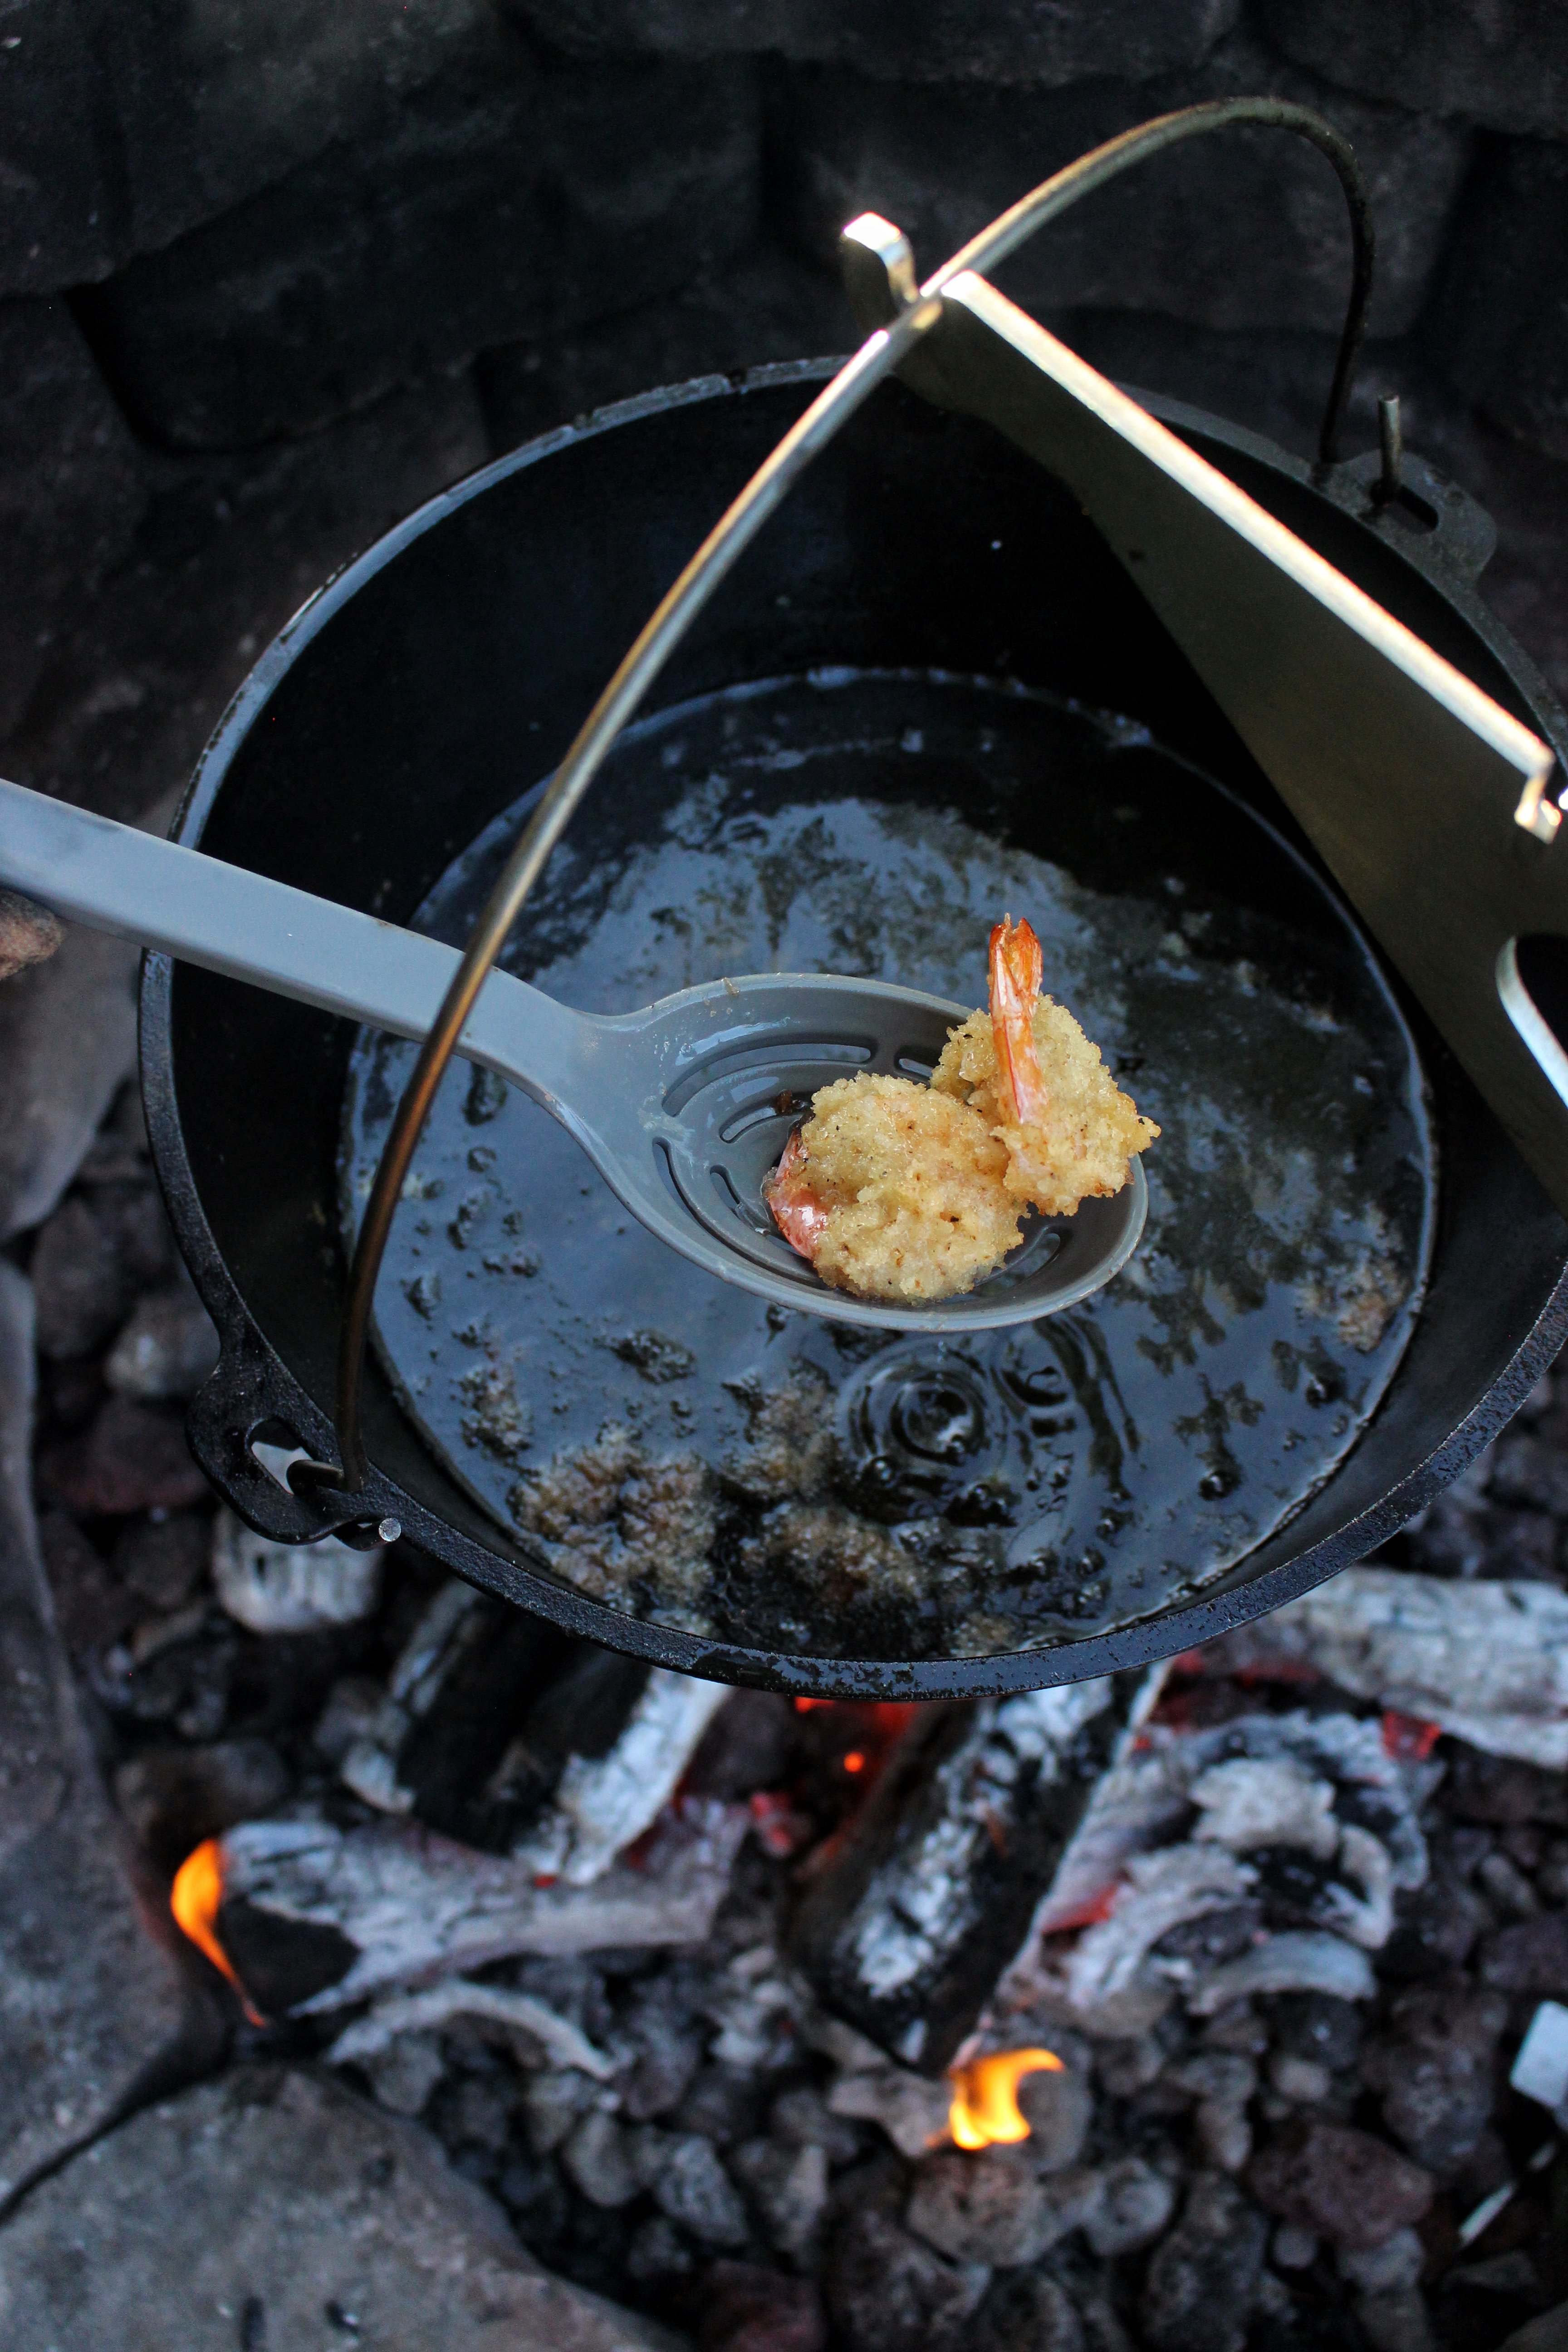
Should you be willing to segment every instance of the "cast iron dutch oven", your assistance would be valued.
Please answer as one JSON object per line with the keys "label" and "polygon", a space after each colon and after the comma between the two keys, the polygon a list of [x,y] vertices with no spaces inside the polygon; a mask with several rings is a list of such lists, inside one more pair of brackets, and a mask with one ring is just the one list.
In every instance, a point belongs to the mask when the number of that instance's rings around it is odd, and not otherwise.
{"label": "cast iron dutch oven", "polygon": [[[176,821],[182,843],[397,922],[409,922],[458,857],[556,762],[608,672],[696,541],[829,371],[805,362],[650,394],[521,448],[423,508],[325,588],[269,647],[217,730]],[[1018,1690],[1165,1656],[1278,1606],[1376,1548],[1434,1496],[1505,1423],[1563,1339],[1568,1230],[1443,1045],[1383,972],[1389,1017],[1417,1055],[1436,1171],[1422,1229],[1426,1289],[1407,1299],[1408,1342],[1331,1467],[1217,1574],[1211,1561],[1131,1605],[1009,1643],[1004,1617],[961,1640],[920,1633],[920,1612],[884,1621],[837,1607],[831,1575],[783,1611],[765,1593],[780,1556],[757,1531],[784,1523],[715,1475],[729,1600],[717,1618],[586,1589],[523,1510],[508,1520],[449,1443],[421,1435],[411,1381],[382,1354],[369,1370],[364,1424],[373,1468],[355,1520],[388,1520],[461,1576],[572,1633],[692,1674],[796,1693],[925,1699]],[[916,714],[952,686],[1065,727],[1090,716],[1104,742],[1159,745],[1167,778],[1192,777],[1192,807],[1159,801],[1166,864],[1202,858],[1216,806],[1265,850],[1229,858],[1222,887],[1265,923],[1285,867],[1326,906],[1333,889],[1216,707],[1062,487],[982,425],[940,414],[889,383],[817,462],[681,650],[620,782],[610,772],[571,835],[579,880],[623,852],[669,746],[722,715],[867,678],[884,706],[907,687]],[[190,1413],[192,1445],[214,1484],[256,1528],[294,1541],[344,1525],[348,1505],[289,1492],[252,1450],[258,1442],[331,1458],[334,1358],[342,1306],[344,1100],[356,1039],[349,1024],[154,954],[142,982],[142,1057],[152,1148],[182,1249],[222,1338],[221,1362]],[[1476,592],[1491,528],[1464,495],[1411,459],[1401,501],[1376,500],[1372,460],[1316,470],[1213,416],[1152,399],[1153,413],[1563,754],[1562,714]],[[924,1504],[853,1493],[860,1527],[919,1522],[961,1553],[1008,1510],[1005,1478],[955,1487],[934,1474]],[[872,1413],[879,1359],[847,1340],[812,1393],[844,1445],[846,1411]],[[660,1358],[657,1333],[639,1360],[651,1414],[703,1386],[702,1346]],[[519,1398],[519,1477],[549,1452],[551,1381]],[[933,1461],[963,1449],[964,1369],[943,1393],[956,1429],[925,1433]],[[994,824],[956,771],[942,784],[954,823]],[[605,1329],[607,1370],[645,1344],[628,1299],[626,1336]],[[788,1524],[833,1532],[847,1507],[819,1498]],[[1340,907],[1334,916],[1376,972],[1376,958]],[[906,821],[927,846],[942,831],[929,814]],[[919,1385],[889,1409],[920,1419]]]}

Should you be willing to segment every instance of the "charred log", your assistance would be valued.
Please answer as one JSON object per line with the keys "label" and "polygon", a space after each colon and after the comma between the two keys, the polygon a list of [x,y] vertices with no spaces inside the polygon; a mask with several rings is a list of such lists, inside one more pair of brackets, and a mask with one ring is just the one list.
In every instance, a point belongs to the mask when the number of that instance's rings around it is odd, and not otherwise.
{"label": "charred log", "polygon": [[490,1596],[453,1579],[436,1594],[398,1658],[384,1699],[366,1734],[356,1741],[342,1763],[342,1778],[363,1800],[383,1811],[406,1815],[483,1852],[506,1853],[547,1805],[571,1757],[608,1753],[647,1677],[647,1666],[569,1639]]}
{"label": "charred log", "polygon": [[223,1902],[217,1916],[217,1933],[253,2002],[268,2015],[338,2008],[390,1987],[417,1985],[521,1953],[561,1956],[605,1948],[661,1948],[700,1941],[709,1932],[750,1817],[743,1808],[696,1800],[663,1816],[637,1869],[617,1861],[590,1886],[554,1882],[523,1863],[477,1853],[409,1821],[372,1820],[343,1830],[317,1816],[243,1823],[222,1841]]}
{"label": "charred log", "polygon": [[947,1711],[915,1731],[888,1769],[831,1870],[810,1893],[797,1918],[794,1951],[824,2003],[900,2061],[940,2074],[973,2027],[1002,1971],[1025,1939],[1035,1911],[1132,1713],[1142,1678],[1121,1675]]}

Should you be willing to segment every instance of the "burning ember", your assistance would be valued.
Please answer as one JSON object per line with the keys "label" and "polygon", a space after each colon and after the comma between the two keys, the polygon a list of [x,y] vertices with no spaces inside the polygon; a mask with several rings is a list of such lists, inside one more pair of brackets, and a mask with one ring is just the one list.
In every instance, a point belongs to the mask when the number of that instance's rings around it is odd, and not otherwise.
{"label": "burning ember", "polygon": [[948,2123],[953,2142],[962,2149],[977,2150],[994,2144],[1021,2142],[1030,2137],[1030,2126],[1018,2107],[1016,2094],[1020,2080],[1037,2071],[1062,2072],[1063,2061],[1052,2052],[1038,2047],[986,2054],[952,2072],[953,2096]]}
{"label": "burning ember", "polygon": [[171,1909],[175,1921],[184,1934],[233,1985],[252,2024],[261,2025],[266,2021],[251,2003],[216,1935],[216,1923],[224,1891],[222,1855],[219,1842],[212,1837],[192,1851],[176,1873],[171,1893]]}

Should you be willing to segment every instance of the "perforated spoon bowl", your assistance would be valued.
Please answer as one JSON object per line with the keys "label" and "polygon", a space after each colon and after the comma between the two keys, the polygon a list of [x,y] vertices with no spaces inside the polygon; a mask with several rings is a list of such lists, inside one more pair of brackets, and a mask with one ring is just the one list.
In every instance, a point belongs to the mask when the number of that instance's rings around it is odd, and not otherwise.
{"label": "perforated spoon bowl", "polygon": [[[957,1332],[1032,1320],[1076,1303],[1110,1279],[1138,1244],[1148,1205],[1142,1167],[1114,1199],[1087,1201],[1072,1219],[1033,1219],[1007,1263],[968,1294],[913,1307],[854,1297],[822,1282],[776,1230],[761,1190],[816,1089],[857,1070],[926,1077],[966,1007],[880,982],[824,975],[757,974],[705,983],[619,1016],[581,1014],[499,970],[485,980],[457,1050],[530,1094],[568,1129],[631,1213],[662,1240],[712,1275],[788,1307],[866,1326]],[[4,781],[0,784],[0,880],[74,920],[394,1034],[426,1036],[460,961],[457,949]]]}

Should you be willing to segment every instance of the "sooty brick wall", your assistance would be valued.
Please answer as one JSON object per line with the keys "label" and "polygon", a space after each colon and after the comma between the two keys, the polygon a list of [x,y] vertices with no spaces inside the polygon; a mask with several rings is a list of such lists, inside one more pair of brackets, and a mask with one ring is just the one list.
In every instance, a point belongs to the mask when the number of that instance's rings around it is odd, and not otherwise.
{"label": "sooty brick wall", "polygon": [[[844,347],[850,331],[830,267],[837,227],[869,204],[908,226],[928,268],[995,210],[1085,147],[1154,112],[1205,96],[1274,90],[1318,106],[1352,137],[1375,191],[1380,285],[1353,432],[1370,440],[1373,394],[1400,389],[1414,439],[1502,509],[1497,597],[1560,685],[1568,684],[1568,594],[1558,593],[1568,456],[1568,10],[1550,0],[0,0],[0,499],[6,593],[0,602],[0,770],[124,813],[175,785],[258,645],[318,579],[410,504],[506,445],[605,399],[704,370]],[[1309,446],[1343,296],[1349,247],[1340,194],[1323,162],[1276,132],[1205,141],[1142,168],[1041,236],[1004,282],[1105,365]]]}

